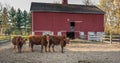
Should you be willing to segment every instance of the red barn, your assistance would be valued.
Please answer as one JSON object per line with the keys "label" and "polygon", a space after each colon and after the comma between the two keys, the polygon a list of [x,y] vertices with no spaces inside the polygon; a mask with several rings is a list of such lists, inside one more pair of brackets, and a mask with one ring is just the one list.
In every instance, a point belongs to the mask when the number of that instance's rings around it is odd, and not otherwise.
{"label": "red barn", "polygon": [[67,36],[71,38],[78,38],[93,39],[89,37],[91,36],[95,36],[99,35],[99,39],[100,37],[100,35],[104,33],[104,12],[97,7],[92,5],[91,6],[87,5],[79,5],[71,4],[67,4],[67,0],[63,0],[63,4],[47,3],[40,3],[32,2],[31,4],[32,20],[32,34],[37,35],[43,35],[47,34],[56,35],[63,35]]}

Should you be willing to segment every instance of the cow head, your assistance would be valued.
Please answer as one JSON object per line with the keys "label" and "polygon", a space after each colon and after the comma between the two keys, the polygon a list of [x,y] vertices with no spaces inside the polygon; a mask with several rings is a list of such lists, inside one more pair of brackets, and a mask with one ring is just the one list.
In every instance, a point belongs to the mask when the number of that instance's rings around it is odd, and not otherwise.
{"label": "cow head", "polygon": [[23,38],[20,39],[22,40],[20,40],[22,44],[26,44],[27,39]]}
{"label": "cow head", "polygon": [[50,39],[50,35],[46,35],[46,39],[48,43]]}
{"label": "cow head", "polygon": [[64,41],[67,43],[65,44],[69,44],[70,40],[69,38],[65,38]]}

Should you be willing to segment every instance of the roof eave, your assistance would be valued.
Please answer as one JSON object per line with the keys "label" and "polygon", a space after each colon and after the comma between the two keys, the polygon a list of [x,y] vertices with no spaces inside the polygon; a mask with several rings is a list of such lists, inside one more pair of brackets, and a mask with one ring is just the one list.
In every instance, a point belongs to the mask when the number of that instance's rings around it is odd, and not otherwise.
{"label": "roof eave", "polygon": [[42,11],[38,10],[31,10],[31,12],[51,12],[62,13],[60,12],[65,13],[79,13],[92,14],[105,14],[105,12],[98,12],[100,13],[94,12],[74,12],[62,11],[56,11],[50,10],[52,11],[48,10],[50,11],[40,10]]}

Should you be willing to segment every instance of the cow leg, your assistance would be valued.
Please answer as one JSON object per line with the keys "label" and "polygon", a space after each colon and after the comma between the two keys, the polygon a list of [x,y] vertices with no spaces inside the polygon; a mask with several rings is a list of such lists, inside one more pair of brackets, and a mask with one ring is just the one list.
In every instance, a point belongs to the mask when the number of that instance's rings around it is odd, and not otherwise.
{"label": "cow leg", "polygon": [[19,54],[20,52],[20,47],[21,46],[17,45],[18,51]]}
{"label": "cow leg", "polygon": [[16,45],[14,45],[14,50],[16,53]]}
{"label": "cow leg", "polygon": [[55,52],[54,47],[54,45],[52,45],[52,49],[54,53]]}
{"label": "cow leg", "polygon": [[48,52],[52,52],[50,50],[50,46],[48,49]]}
{"label": "cow leg", "polygon": [[33,47],[35,45],[31,44],[31,51],[34,52]]}
{"label": "cow leg", "polygon": [[41,46],[41,54],[43,51],[43,46]]}
{"label": "cow leg", "polygon": [[45,46],[45,52],[47,52],[47,46]]}
{"label": "cow leg", "polygon": [[20,52],[21,54],[22,46],[22,45],[20,45]]}
{"label": "cow leg", "polygon": [[65,53],[63,51],[63,46],[61,46],[61,53]]}
{"label": "cow leg", "polygon": [[51,45],[49,45],[48,51],[51,52],[50,47],[51,49]]}
{"label": "cow leg", "polygon": [[13,49],[15,50],[16,49],[16,45],[15,44]]}

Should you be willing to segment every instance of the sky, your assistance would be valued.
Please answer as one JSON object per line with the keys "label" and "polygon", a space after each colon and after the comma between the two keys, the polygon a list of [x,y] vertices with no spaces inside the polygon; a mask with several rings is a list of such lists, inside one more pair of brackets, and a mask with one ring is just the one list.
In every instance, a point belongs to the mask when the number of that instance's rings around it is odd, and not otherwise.
{"label": "sky", "polygon": [[[0,0],[0,3],[3,5],[7,4],[14,7],[16,9],[20,8],[21,10],[25,10],[30,11],[31,2],[38,2],[51,3],[58,2],[62,2],[62,0]],[[84,0],[68,0],[68,3],[71,4],[82,4],[82,1]],[[99,4],[99,0],[91,0],[95,5],[98,4]]]}

